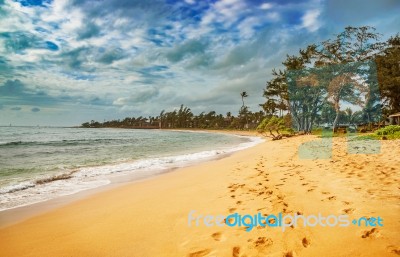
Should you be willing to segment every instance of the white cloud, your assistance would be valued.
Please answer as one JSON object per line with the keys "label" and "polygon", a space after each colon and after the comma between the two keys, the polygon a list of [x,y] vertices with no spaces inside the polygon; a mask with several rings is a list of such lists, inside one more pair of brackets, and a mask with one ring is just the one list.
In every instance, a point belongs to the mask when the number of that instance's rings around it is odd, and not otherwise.
{"label": "white cloud", "polygon": [[245,2],[238,0],[220,0],[211,6],[208,12],[203,16],[202,21],[202,25],[208,25],[214,22],[220,23],[226,27],[229,27],[243,15],[246,13],[247,9]]}
{"label": "white cloud", "polygon": [[271,9],[273,6],[273,4],[269,3],[263,3],[260,7],[260,9],[265,10]]}
{"label": "white cloud", "polygon": [[244,39],[252,37],[254,33],[254,26],[260,25],[261,23],[261,22],[260,18],[256,17],[251,17],[244,19],[237,27],[239,30],[242,38],[244,38]]}
{"label": "white cloud", "polygon": [[321,12],[317,9],[312,9],[314,10],[308,10],[302,18],[302,28],[305,28],[310,31],[313,32],[317,30],[321,27],[321,24],[317,17],[319,17]]}

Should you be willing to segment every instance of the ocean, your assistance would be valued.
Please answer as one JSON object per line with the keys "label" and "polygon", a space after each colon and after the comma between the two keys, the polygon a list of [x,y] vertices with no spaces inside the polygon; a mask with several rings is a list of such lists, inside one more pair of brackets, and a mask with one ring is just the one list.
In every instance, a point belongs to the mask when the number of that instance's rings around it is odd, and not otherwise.
{"label": "ocean", "polygon": [[180,131],[115,129],[110,128],[98,129],[70,128],[14,127],[0,127],[0,211],[43,201],[89,189],[107,185],[116,177],[129,177],[130,180],[144,178],[164,172],[174,168],[188,165],[193,162],[205,160],[246,148],[261,142],[260,138],[202,132]]}

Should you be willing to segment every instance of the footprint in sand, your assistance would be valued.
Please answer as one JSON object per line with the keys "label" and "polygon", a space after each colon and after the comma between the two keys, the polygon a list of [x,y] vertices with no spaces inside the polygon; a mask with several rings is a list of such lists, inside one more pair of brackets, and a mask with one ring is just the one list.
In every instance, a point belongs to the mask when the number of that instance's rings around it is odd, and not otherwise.
{"label": "footprint in sand", "polygon": [[254,242],[254,246],[257,248],[263,248],[269,246],[273,244],[273,240],[270,238],[262,237],[258,237],[256,241]]}
{"label": "footprint in sand", "polygon": [[269,195],[272,195],[273,194],[273,190],[269,190],[269,191],[264,192]]}
{"label": "footprint in sand", "polygon": [[302,240],[302,243],[305,248],[309,247],[310,246],[310,242],[305,236]]}
{"label": "footprint in sand", "polygon": [[226,188],[233,188],[237,186],[237,184],[231,184]]}
{"label": "footprint in sand", "polygon": [[331,196],[327,198],[329,199],[327,200],[332,200],[330,201],[335,200],[337,199],[336,196]]}
{"label": "footprint in sand", "polygon": [[204,249],[202,250],[201,250],[194,252],[188,254],[188,257],[200,257],[208,255],[211,251],[210,249]]}
{"label": "footprint in sand", "polygon": [[296,257],[297,255],[294,251],[290,251],[283,254],[285,255],[282,256],[287,257]]}
{"label": "footprint in sand", "polygon": [[361,237],[364,238],[375,238],[380,236],[379,231],[377,228],[371,228],[373,229],[364,231]]}
{"label": "footprint in sand", "polygon": [[232,252],[232,257],[239,257],[240,251],[240,247],[236,246],[237,247],[233,247]]}
{"label": "footprint in sand", "polygon": [[346,214],[352,214],[353,213],[355,209],[353,208],[349,208],[341,210]]}
{"label": "footprint in sand", "polygon": [[221,232],[217,232],[215,233],[214,233],[210,236],[216,241],[224,241],[225,239],[225,238],[222,234]]}
{"label": "footprint in sand", "polygon": [[235,212],[236,210],[236,208],[230,208],[229,211],[231,213]]}
{"label": "footprint in sand", "polygon": [[396,247],[392,245],[391,245],[387,247],[387,251],[390,253],[393,253],[397,255],[400,255],[400,247]]}

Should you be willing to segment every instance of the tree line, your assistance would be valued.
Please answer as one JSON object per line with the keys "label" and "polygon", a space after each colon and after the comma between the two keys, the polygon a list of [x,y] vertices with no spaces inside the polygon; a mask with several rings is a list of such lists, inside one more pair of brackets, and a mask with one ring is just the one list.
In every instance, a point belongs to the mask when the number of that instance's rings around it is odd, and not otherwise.
{"label": "tree line", "polygon": [[[164,110],[157,116],[141,117],[127,117],[121,120],[115,120],[100,122],[92,120],[91,122],[86,122],[82,124],[82,127],[89,128],[102,128],[106,127],[121,128],[140,128],[155,129],[164,128],[171,129],[180,128],[203,129],[251,129],[257,126],[265,116],[264,111],[253,112],[249,111],[247,106],[243,105],[237,116],[232,115],[231,112],[227,112],[225,115],[216,113],[214,110],[207,113],[203,112],[197,115],[194,114],[189,107],[187,107],[182,104],[179,109],[168,112]],[[248,96],[246,92],[241,93],[241,94],[245,93],[246,97]]]}
{"label": "tree line", "polygon": [[400,111],[400,34],[391,37],[385,43],[379,40],[381,35],[375,32],[375,28],[367,26],[361,27],[346,27],[344,31],[332,38],[317,44],[312,44],[300,50],[297,55],[287,55],[283,63],[283,69],[272,69],[272,80],[267,81],[263,94],[266,100],[260,105],[261,109],[255,112],[250,111],[244,100],[249,95],[245,91],[240,93],[242,104],[236,117],[230,111],[223,115],[213,111],[194,114],[189,107],[182,105],[178,109],[169,112],[163,111],[157,116],[141,117],[128,117],[122,120],[115,120],[100,122],[94,121],[82,123],[82,127],[155,128],[188,128],[211,129],[255,129],[258,125],[260,130],[292,128],[296,131],[310,132],[316,126],[330,126],[334,130],[341,125],[354,126],[365,124],[379,123],[386,120],[389,115]]}

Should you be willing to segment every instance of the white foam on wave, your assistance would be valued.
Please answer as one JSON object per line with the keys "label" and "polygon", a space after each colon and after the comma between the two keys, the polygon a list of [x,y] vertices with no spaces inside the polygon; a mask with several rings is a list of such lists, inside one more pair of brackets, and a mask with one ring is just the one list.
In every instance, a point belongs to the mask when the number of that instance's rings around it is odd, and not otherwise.
{"label": "white foam on wave", "polygon": [[145,159],[132,162],[123,163],[111,165],[107,165],[94,167],[83,168],[73,176],[80,177],[92,177],[113,174],[117,173],[122,174],[131,173],[135,171],[144,169],[149,170],[163,170],[168,169],[173,167],[177,167],[184,166],[194,161],[199,161],[215,157],[222,154],[226,154],[245,149],[256,145],[264,141],[264,140],[258,137],[238,136],[239,137],[247,138],[251,141],[242,143],[237,146],[233,147],[214,150],[203,151],[195,153],[184,154],[180,155]]}
{"label": "white foam on wave", "polygon": [[62,196],[71,195],[77,193],[81,191],[99,187],[109,184],[111,182],[108,180],[95,180],[83,181],[76,178],[72,178],[67,180],[60,180],[40,185],[36,185],[32,183],[33,186],[28,187],[22,190],[1,194],[0,201],[0,211],[15,208],[45,201],[56,198]]}
{"label": "white foam on wave", "polygon": [[0,194],[12,193],[17,191],[21,191],[26,189],[28,188],[35,187],[35,184],[31,182],[22,182],[20,183],[11,185],[1,188],[0,189]]}
{"label": "white foam on wave", "polygon": [[82,168],[71,173],[72,177],[68,179],[57,180],[42,184],[35,183],[36,180],[28,182],[23,182],[1,188],[0,193],[1,197],[0,202],[0,211],[49,200],[57,197],[74,194],[78,192],[106,185],[110,183],[110,179],[116,175],[134,175],[137,173],[146,176],[150,176],[164,171],[171,168],[186,166],[196,161],[202,161],[220,156],[220,155],[227,154],[254,146],[264,141],[264,140],[258,137],[239,136],[237,137],[249,138],[249,142],[242,143],[237,146],[186,154],[156,158],[151,158],[117,164]]}

